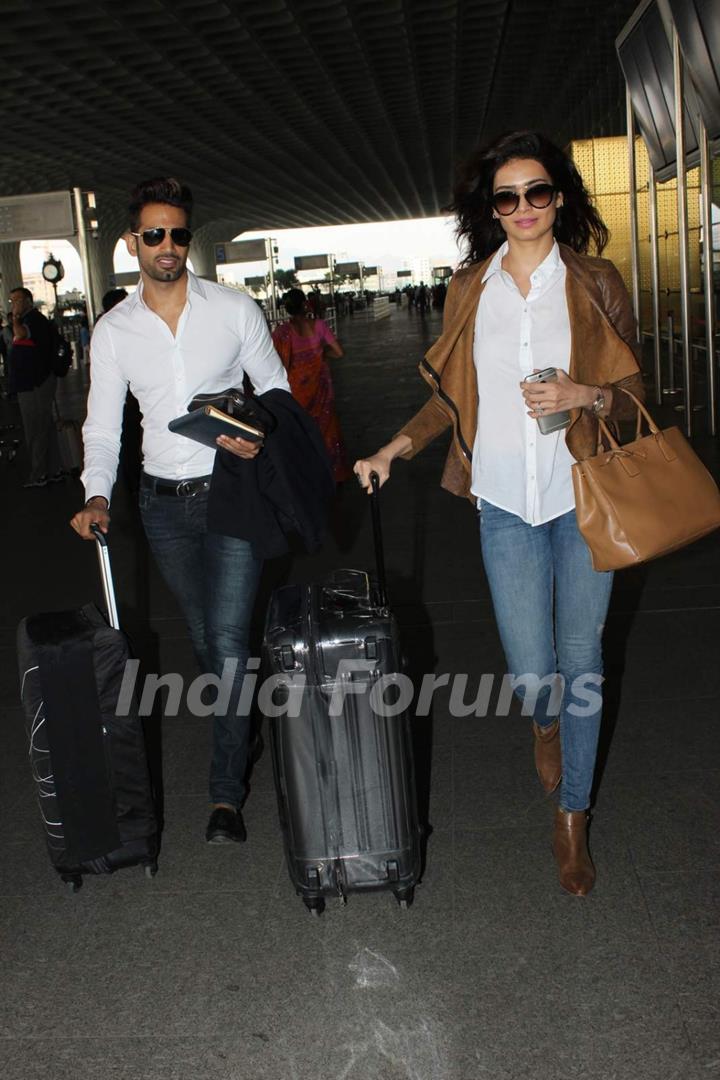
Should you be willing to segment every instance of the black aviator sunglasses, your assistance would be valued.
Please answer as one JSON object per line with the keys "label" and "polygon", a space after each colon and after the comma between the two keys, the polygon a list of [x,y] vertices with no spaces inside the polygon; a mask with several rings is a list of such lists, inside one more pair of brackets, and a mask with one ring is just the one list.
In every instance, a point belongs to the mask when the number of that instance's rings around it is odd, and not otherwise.
{"label": "black aviator sunglasses", "polygon": [[[529,186],[525,191],[525,198],[529,205],[536,209],[545,209],[550,205],[556,190],[551,184],[540,182]],[[493,194],[491,202],[496,212],[502,216],[508,216],[516,211],[520,203],[520,194],[510,190],[502,190]]]}
{"label": "black aviator sunglasses", "polygon": [[180,227],[175,227],[168,229],[161,227],[147,228],[141,232],[132,232],[132,236],[141,237],[145,245],[149,247],[155,247],[161,244],[166,234],[169,233],[171,239],[174,244],[180,247],[188,247],[192,238],[192,233],[188,228]]}

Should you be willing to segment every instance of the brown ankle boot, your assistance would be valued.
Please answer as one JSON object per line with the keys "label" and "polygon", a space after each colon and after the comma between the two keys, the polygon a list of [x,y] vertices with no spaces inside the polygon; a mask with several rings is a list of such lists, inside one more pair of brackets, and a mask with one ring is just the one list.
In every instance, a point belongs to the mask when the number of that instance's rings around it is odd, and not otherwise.
{"label": "brown ankle boot", "polygon": [[590,892],[595,882],[595,870],[589,855],[587,845],[587,811],[565,811],[558,807],[556,811],[554,826],[553,851],[558,867],[560,884],[569,893],[581,896]]}
{"label": "brown ankle boot", "polygon": [[553,792],[560,783],[562,772],[561,746],[559,734],[560,720],[556,720],[543,728],[533,721],[534,743],[534,754],[536,770],[542,786],[547,793]]}

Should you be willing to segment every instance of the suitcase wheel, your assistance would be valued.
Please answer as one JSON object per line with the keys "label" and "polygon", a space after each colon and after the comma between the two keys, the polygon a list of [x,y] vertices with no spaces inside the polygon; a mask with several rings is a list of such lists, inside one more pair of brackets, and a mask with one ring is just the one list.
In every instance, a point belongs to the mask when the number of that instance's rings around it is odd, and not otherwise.
{"label": "suitcase wheel", "polygon": [[403,910],[407,910],[412,905],[414,898],[414,887],[410,887],[395,891],[395,896],[399,906]]}
{"label": "suitcase wheel", "polygon": [[320,917],[325,909],[326,904],[324,897],[313,898],[303,897],[303,901],[308,910],[313,917],[318,918]]}
{"label": "suitcase wheel", "polygon": [[73,894],[78,892],[82,886],[83,882],[82,876],[78,874],[79,875],[62,875],[62,880],[65,884],[68,891]]}
{"label": "suitcase wheel", "polygon": [[151,879],[155,877],[158,871],[158,865],[156,860],[151,863],[144,864],[144,871],[146,879]]}

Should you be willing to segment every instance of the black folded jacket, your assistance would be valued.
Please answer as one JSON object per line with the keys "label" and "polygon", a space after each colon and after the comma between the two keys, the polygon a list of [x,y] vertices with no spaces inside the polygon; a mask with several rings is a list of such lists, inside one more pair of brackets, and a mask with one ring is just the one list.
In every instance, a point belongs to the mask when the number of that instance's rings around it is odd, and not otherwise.
{"label": "black folded jacket", "polygon": [[318,550],[323,541],[329,504],[335,492],[333,470],[319,429],[313,418],[284,390],[272,389],[257,398],[275,419],[274,429],[267,435],[262,449],[254,459],[242,459],[220,448],[216,453],[208,504],[208,530],[213,533],[238,537],[249,541],[256,558],[271,558],[284,554],[290,549],[293,538],[297,538],[308,551]]}

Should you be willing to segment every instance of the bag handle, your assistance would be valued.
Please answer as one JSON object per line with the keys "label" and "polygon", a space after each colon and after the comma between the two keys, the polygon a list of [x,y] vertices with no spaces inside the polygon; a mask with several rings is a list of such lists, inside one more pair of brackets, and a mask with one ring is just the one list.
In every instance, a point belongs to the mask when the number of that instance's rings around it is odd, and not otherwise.
{"label": "bag handle", "polygon": [[370,473],[371,491],[371,503],[372,521],[378,584],[378,599],[380,607],[387,607],[388,602],[383,543],[379,502],[379,495],[380,483],[378,474],[374,471]]}
{"label": "bag handle", "polygon": [[[647,423],[650,433],[657,436],[661,433],[650,414],[641,401],[631,391],[619,386],[612,386],[613,393],[618,389],[631,398],[637,407],[636,439],[640,438],[643,418]],[[598,417],[598,439],[597,446],[599,453],[603,447],[603,437],[605,437],[611,449],[621,452],[622,448],[612,433],[604,418]]]}
{"label": "bag handle", "polygon": [[95,522],[89,527],[95,537],[101,578],[109,625],[116,629],[120,629],[114,586],[110,565],[107,538]]}

